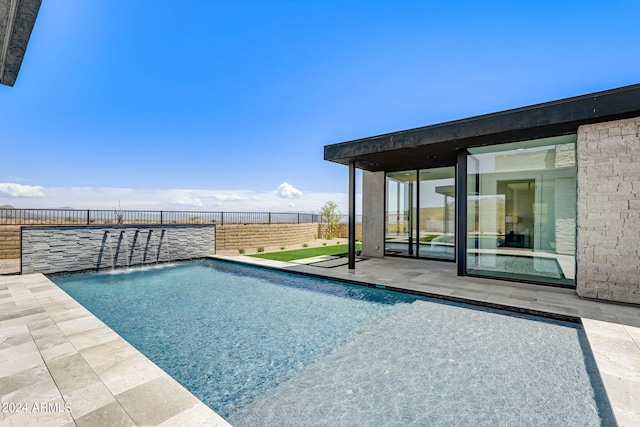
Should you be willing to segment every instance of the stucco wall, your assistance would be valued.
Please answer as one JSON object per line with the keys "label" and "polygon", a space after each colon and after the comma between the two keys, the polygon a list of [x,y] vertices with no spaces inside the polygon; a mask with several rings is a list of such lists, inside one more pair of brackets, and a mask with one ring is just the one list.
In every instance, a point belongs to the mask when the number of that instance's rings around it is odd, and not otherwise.
{"label": "stucco wall", "polygon": [[216,233],[214,225],[200,226],[165,225],[163,226],[37,226],[23,227],[21,234],[22,255],[21,262],[21,270],[23,274],[35,272],[50,273],[129,266],[204,257],[215,254],[215,245]]}
{"label": "stucco wall", "polygon": [[629,119],[583,126],[579,127],[577,144],[578,184],[577,222],[577,293],[584,297],[640,304],[640,117]]}
{"label": "stucco wall", "polygon": [[384,172],[373,172],[363,171],[363,194],[362,198],[363,208],[362,231],[362,255],[368,257],[376,257],[380,258],[384,256],[384,248],[385,238],[384,234],[385,226],[385,206],[384,202],[385,192],[385,176]]}

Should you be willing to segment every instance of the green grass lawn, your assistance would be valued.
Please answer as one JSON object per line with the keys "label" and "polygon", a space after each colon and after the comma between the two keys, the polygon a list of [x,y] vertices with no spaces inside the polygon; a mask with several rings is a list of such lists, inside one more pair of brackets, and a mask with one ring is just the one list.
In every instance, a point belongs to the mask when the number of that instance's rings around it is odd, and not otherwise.
{"label": "green grass lawn", "polygon": [[[347,256],[348,250],[348,244],[342,244],[340,245],[330,245],[311,248],[307,248],[295,250],[255,254],[249,255],[250,256],[258,258],[280,261],[284,262],[299,259],[325,255],[338,256]],[[356,244],[356,251],[361,251],[361,244]]]}

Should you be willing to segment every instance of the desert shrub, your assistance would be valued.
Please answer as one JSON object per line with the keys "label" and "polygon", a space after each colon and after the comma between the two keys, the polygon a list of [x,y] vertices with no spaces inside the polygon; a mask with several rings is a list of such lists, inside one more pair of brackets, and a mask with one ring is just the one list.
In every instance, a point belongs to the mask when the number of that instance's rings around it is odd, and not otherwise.
{"label": "desert shrub", "polygon": [[322,221],[326,226],[326,239],[332,239],[335,233],[339,226],[339,222],[341,214],[337,210],[337,204],[332,201],[327,201],[320,210],[320,214],[322,217]]}

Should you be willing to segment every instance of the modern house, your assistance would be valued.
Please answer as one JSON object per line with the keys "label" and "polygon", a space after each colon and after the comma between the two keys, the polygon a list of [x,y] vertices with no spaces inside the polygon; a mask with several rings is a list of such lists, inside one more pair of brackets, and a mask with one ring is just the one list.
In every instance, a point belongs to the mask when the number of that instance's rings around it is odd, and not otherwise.
{"label": "modern house", "polygon": [[455,262],[458,275],[480,276],[575,288],[581,297],[640,304],[640,84],[551,102],[325,146],[325,160],[349,165],[350,215],[354,212],[355,168],[363,169],[363,257],[399,256]]}

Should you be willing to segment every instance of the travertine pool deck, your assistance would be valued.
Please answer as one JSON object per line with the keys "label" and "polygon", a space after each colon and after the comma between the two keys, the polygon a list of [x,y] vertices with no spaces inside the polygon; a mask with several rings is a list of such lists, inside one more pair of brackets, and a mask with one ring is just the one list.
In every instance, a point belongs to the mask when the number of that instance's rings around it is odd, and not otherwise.
{"label": "travertine pool deck", "polygon": [[[229,426],[226,422],[44,276],[40,274],[0,276],[0,400],[3,404],[13,403],[13,411],[0,412],[0,425],[17,426],[133,426],[137,425],[186,426]],[[455,276],[454,266],[450,263],[390,258],[360,261],[352,272],[345,266],[324,268],[296,263],[282,263],[243,256],[222,258],[332,278],[368,283],[453,299],[571,317],[581,319],[619,426],[640,426],[640,308],[579,299],[574,290],[486,279]]]}

